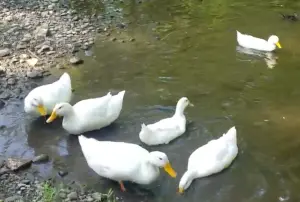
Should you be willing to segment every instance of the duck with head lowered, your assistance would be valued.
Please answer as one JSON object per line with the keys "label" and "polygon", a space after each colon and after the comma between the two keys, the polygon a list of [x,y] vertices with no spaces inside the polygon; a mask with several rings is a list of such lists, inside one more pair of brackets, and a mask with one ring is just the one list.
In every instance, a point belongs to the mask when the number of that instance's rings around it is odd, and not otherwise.
{"label": "duck with head lowered", "polygon": [[189,157],[188,162],[187,171],[183,175],[179,183],[178,192],[182,194],[191,184],[194,179],[204,177],[220,172],[225,169],[229,167],[238,154],[238,149],[237,145],[236,130],[234,126],[228,130],[229,131],[218,139],[212,140],[195,150]]}
{"label": "duck with head lowered", "polygon": [[52,111],[57,103],[64,102],[68,103],[71,101],[72,95],[71,79],[68,73],[64,73],[60,78],[60,79],[50,84],[39,86],[35,88],[31,91],[29,93],[25,98],[24,101],[24,110],[26,113],[38,116],[45,116],[51,114]]}
{"label": "duck with head lowered", "polygon": [[186,97],[182,97],[178,102],[176,106],[176,110],[174,115],[172,117],[164,119],[152,124],[146,125],[143,123],[141,126],[141,130],[139,134],[139,137],[142,142],[148,145],[152,145],[167,144],[171,141],[180,136],[186,131],[186,118],[184,114],[184,111],[187,106],[193,106],[193,105]]}
{"label": "duck with head lowered", "polygon": [[56,119],[58,116],[62,116],[63,118],[62,126],[67,132],[74,135],[78,135],[85,132],[96,130],[100,129],[109,125],[116,120],[119,116],[122,109],[125,91],[121,91],[116,95],[111,95],[110,91],[107,95],[102,97],[83,100],[78,102],[73,106],[68,103],[58,103],[54,108],[50,116],[46,122],[49,123]]}

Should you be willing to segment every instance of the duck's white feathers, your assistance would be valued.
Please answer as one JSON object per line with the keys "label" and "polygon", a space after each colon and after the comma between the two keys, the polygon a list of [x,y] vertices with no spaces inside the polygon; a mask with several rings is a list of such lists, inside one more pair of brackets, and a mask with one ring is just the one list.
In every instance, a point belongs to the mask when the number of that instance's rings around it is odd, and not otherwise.
{"label": "duck's white feathers", "polygon": [[238,148],[236,142],[236,130],[233,126],[228,132],[218,139],[209,141],[207,144],[195,150],[190,156],[188,162],[188,170],[197,170],[198,176],[199,177],[207,176],[215,173],[219,172],[230,165],[233,160],[234,160],[238,153]]}
{"label": "duck's white feathers", "polygon": [[239,45],[246,48],[259,50],[264,51],[272,51],[276,49],[276,45],[274,44],[268,43],[268,41],[264,39],[259,38],[251,36],[252,35],[243,34],[238,31],[236,31],[237,33],[237,41]]}
{"label": "duck's white feathers", "polygon": [[140,134],[140,139],[144,142],[145,142],[149,145],[163,144],[167,144],[172,140],[184,133],[186,129],[186,119],[184,115],[179,117],[174,117],[163,119],[153,124],[149,124],[149,125],[142,124],[142,130]]}
{"label": "duck's white feathers", "polygon": [[61,102],[65,102],[69,103],[70,102],[72,98],[72,94],[71,79],[68,73],[64,73],[60,78],[60,79],[50,84],[39,86],[35,88],[25,97],[24,102],[24,109],[26,113],[28,113],[38,115],[36,108],[31,105],[31,99],[36,98],[41,99],[41,100],[43,104],[46,109],[47,114],[51,114],[52,111],[56,104]]}
{"label": "duck's white feathers", "polygon": [[99,98],[95,98],[83,100],[79,102],[74,105],[72,111],[69,115],[65,115],[63,119],[63,127],[70,133],[76,135],[85,132],[100,129],[109,125],[113,122],[119,117],[123,104],[123,100],[125,91],[121,91],[116,95],[112,96],[111,93]]}
{"label": "duck's white feathers", "polygon": [[90,168],[94,170],[98,175],[117,181],[130,181],[135,182],[141,184],[148,184],[155,180],[158,176],[159,172],[158,168],[153,168],[146,162],[149,157],[149,152],[145,149],[135,144],[120,142],[102,141],[98,141],[92,138],[87,138],[82,135],[78,137],[83,153]]}

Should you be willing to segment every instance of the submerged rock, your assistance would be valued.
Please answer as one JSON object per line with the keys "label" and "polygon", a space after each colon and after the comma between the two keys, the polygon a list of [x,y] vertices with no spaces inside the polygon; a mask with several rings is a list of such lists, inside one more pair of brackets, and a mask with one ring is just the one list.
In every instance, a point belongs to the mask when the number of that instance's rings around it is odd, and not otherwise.
{"label": "submerged rock", "polygon": [[67,175],[69,173],[66,171],[59,171],[58,173],[60,177],[63,177]]}

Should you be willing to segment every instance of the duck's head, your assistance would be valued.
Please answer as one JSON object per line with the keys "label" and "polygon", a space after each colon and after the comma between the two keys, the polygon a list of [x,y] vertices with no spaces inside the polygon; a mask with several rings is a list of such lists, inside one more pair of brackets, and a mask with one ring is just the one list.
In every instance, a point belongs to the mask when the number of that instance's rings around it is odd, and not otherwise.
{"label": "duck's head", "polygon": [[45,116],[47,113],[47,111],[45,107],[44,106],[43,101],[40,97],[36,96],[35,96],[31,98],[29,102],[29,103],[32,107],[37,109],[37,111],[42,115],[40,116]]}
{"label": "duck's head", "polygon": [[59,116],[64,116],[69,113],[72,109],[72,106],[68,103],[58,103],[60,104],[56,104],[52,112],[50,117],[48,118],[46,122],[49,123],[56,119]]}
{"label": "duck's head", "polygon": [[268,42],[269,43],[276,45],[278,48],[282,48],[279,42],[279,40],[278,36],[274,35],[273,35],[269,37]]}
{"label": "duck's head", "polygon": [[189,106],[193,107],[194,106],[189,100],[187,97],[183,97],[181,98],[180,98],[178,102],[176,107],[176,111],[180,111],[183,112],[186,107]]}
{"label": "duck's head", "polygon": [[175,178],[178,175],[172,167],[170,163],[166,154],[158,151],[155,151],[150,153],[150,163],[156,166],[164,169],[171,177]]}

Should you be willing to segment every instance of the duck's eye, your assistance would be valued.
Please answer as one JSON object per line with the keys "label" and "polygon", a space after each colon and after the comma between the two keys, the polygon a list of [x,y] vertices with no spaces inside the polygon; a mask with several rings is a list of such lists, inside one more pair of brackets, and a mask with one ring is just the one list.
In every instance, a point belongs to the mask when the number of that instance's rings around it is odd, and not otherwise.
{"label": "duck's eye", "polygon": [[63,107],[61,106],[57,109],[61,109]]}
{"label": "duck's eye", "polygon": [[159,159],[159,160],[163,160],[160,156]]}

